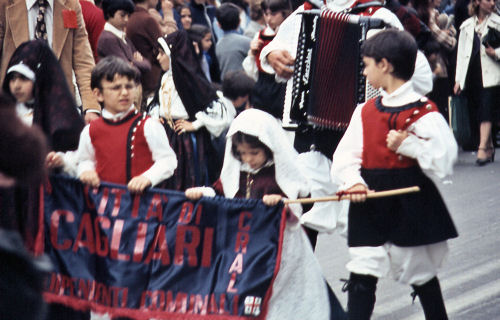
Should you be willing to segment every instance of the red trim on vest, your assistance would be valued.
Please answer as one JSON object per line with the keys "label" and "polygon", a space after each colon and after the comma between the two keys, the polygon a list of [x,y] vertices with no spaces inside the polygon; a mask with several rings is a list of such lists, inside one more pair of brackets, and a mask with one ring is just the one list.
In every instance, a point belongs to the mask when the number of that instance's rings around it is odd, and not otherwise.
{"label": "red trim on vest", "polygon": [[[264,72],[266,72],[262,69],[260,59],[260,55],[262,51],[262,49],[266,46],[274,39],[275,35],[265,35],[263,34],[265,30],[266,29],[260,30],[259,33],[258,39],[264,42],[261,48],[255,56],[255,61],[259,71]],[[307,2],[303,4],[305,5]]]}
{"label": "red trim on vest", "polygon": [[362,167],[368,169],[382,169],[405,168],[417,165],[417,160],[397,154],[387,147],[386,138],[388,133],[391,129],[400,130],[405,130],[413,123],[429,112],[438,112],[436,105],[429,100],[421,102],[416,106],[409,109],[398,112],[384,112],[377,109],[376,104],[377,97],[366,102],[362,110],[361,115],[363,130],[363,144]]}
{"label": "red trim on vest", "polygon": [[[89,132],[92,144],[95,150],[96,166],[96,170],[101,180],[115,183],[124,184],[128,183],[127,178],[127,158],[130,157],[131,161],[130,168],[131,178],[141,174],[150,168],[153,164],[152,154],[150,150],[144,135],[144,124],[148,116],[138,121],[134,128],[131,128],[138,118],[142,118],[143,114],[138,114],[123,122],[115,124],[111,124],[100,118],[90,123]],[[128,140],[130,131],[132,135],[129,146]]]}

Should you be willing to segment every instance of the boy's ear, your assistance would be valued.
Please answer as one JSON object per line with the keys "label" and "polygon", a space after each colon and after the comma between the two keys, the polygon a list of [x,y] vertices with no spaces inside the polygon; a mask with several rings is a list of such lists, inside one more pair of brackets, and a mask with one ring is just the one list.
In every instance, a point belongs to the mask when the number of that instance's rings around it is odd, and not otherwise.
{"label": "boy's ear", "polygon": [[394,68],[393,69],[393,65],[385,58],[382,58],[380,62],[379,61],[379,66],[381,67],[383,71],[388,73],[392,73]]}
{"label": "boy's ear", "polygon": [[103,95],[101,90],[98,88],[94,88],[92,91],[94,95],[98,101],[98,102],[103,103],[104,101]]}

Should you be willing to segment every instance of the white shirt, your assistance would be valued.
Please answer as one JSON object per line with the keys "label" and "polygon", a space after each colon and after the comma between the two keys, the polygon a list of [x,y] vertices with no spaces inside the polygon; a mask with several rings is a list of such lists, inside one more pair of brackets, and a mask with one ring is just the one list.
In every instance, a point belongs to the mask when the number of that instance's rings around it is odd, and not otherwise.
{"label": "white shirt", "polygon": [[123,31],[118,29],[111,24],[107,22],[106,22],[103,29],[110,32],[120,39],[126,44],[126,33]]}
{"label": "white shirt", "polygon": [[[195,115],[196,120],[192,122],[193,127],[197,130],[204,126],[212,136],[217,137],[226,129],[227,129],[236,115],[236,111],[233,104],[219,92],[216,92],[219,98],[206,107],[205,110],[197,112]],[[175,87],[172,76],[171,71],[168,71],[163,74],[159,95],[160,105],[152,108],[149,113],[152,117],[157,119],[161,117],[169,118],[169,113],[171,118],[175,120],[180,119],[188,119],[189,116]]]}
{"label": "white shirt", "polygon": [[[451,131],[445,120],[439,112],[429,112],[408,127],[410,134],[401,144],[396,153],[415,159],[422,169],[430,171],[440,178],[453,173],[453,165],[457,160],[458,147]],[[355,109],[348,128],[334,153],[331,171],[331,176],[334,182],[340,185],[340,189],[345,190],[358,183],[366,185],[360,174],[363,149],[363,129],[361,113],[365,103]],[[411,103],[424,97],[415,91],[409,81],[391,94],[384,93],[382,102],[385,107],[397,107]]]}
{"label": "white shirt", "polygon": [[[28,19],[29,39],[31,40],[35,39],[35,30],[39,9],[39,7],[36,0],[26,0],[26,5],[28,12]],[[48,40],[48,44],[52,49],[53,37],[53,14],[54,0],[47,0],[49,5],[46,9],[45,16],[45,23],[47,31]],[[58,17],[61,19],[63,17]]]}
{"label": "white shirt", "polygon": [[[154,163],[150,168],[141,175],[147,178],[151,181],[153,187],[162,181],[172,176],[177,166],[177,161],[176,156],[170,145],[164,129],[160,122],[155,119],[148,118],[144,125],[144,135],[149,148],[151,152]],[[89,130],[90,124],[83,129],[81,135],[78,150],[78,168],[77,172],[79,177],[84,171],[95,171],[96,163],[95,154],[95,150],[90,138]],[[112,114],[104,108],[101,117],[114,121],[120,120],[129,114],[134,109],[133,105],[128,111],[116,114]]]}

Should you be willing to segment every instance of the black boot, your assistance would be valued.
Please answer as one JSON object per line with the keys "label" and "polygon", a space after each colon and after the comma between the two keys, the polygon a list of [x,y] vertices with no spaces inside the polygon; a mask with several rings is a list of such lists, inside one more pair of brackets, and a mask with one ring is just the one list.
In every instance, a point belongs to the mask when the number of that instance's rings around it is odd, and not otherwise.
{"label": "black boot", "polygon": [[426,320],[448,320],[447,314],[442,295],[440,286],[439,281],[436,276],[424,284],[419,286],[416,285],[412,285],[416,295],[418,296],[421,304],[423,308]]}
{"label": "black boot", "polygon": [[344,291],[348,291],[348,320],[369,320],[372,314],[376,300],[375,296],[376,286],[378,278],[368,275],[362,275],[354,273],[351,273],[350,278],[343,290]]}

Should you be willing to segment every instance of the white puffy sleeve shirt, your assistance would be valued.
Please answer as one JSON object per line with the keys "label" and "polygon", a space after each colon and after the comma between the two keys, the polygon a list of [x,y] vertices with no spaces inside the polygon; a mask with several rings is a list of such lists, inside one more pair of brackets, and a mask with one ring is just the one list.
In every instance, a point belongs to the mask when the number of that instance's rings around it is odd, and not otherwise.
{"label": "white puffy sleeve shirt", "polygon": [[[430,112],[416,121],[407,128],[410,134],[401,144],[396,153],[415,159],[423,170],[430,171],[438,177],[442,178],[453,173],[453,166],[457,158],[458,147],[450,128],[440,113],[436,112]],[[340,190],[345,190],[358,183],[366,184],[360,174],[363,149],[363,130],[361,114],[364,103],[355,109],[348,128],[337,148],[333,156],[331,171],[332,180],[340,185]],[[407,83],[391,94],[383,96],[382,103],[387,107],[396,107],[413,102],[422,97]]]}

